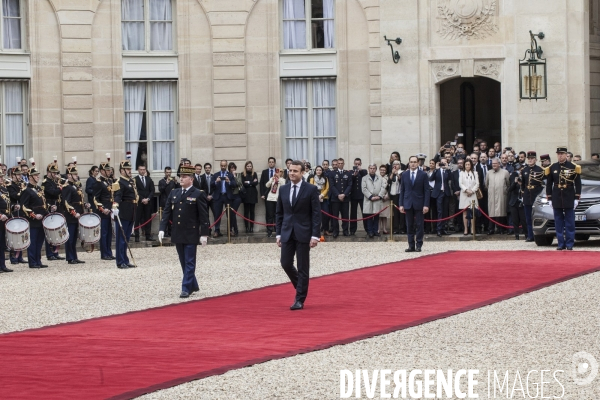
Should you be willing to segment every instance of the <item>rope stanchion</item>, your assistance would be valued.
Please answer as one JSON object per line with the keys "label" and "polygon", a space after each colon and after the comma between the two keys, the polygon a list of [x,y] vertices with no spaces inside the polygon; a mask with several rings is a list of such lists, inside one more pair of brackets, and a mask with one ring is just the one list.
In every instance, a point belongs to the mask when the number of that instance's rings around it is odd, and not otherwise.
{"label": "rope stanchion", "polygon": [[[434,220],[432,220],[424,219],[424,222],[443,222],[452,219],[465,212],[470,206],[465,207],[465,208],[453,215],[445,218]],[[400,208],[394,205],[394,207],[398,209],[400,212]]]}
{"label": "rope stanchion", "polygon": [[482,215],[484,216],[490,221],[497,225],[506,229],[514,229],[514,226],[508,226],[500,223],[489,217],[480,207],[478,208]]}
{"label": "rope stanchion", "polygon": [[339,218],[322,210],[320,211],[324,214],[330,217],[331,218],[341,221],[348,222],[358,222],[373,218],[378,215],[380,214],[390,207],[391,206],[387,206],[384,208],[376,213],[364,218],[353,220],[349,219]]}

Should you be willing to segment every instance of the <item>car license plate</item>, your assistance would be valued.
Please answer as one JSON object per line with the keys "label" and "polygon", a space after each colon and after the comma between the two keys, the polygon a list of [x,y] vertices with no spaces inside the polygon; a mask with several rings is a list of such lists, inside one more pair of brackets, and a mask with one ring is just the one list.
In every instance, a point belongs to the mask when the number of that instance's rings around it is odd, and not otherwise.
{"label": "car license plate", "polygon": [[576,214],[575,217],[575,221],[586,221],[586,214]]}

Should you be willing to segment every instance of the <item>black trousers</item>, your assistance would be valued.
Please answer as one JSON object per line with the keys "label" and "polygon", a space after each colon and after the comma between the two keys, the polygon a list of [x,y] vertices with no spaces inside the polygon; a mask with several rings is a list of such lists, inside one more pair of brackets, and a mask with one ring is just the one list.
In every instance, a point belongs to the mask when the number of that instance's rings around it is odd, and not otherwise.
{"label": "black trousers", "polygon": [[[488,232],[492,233],[496,230],[498,232],[503,232],[507,230],[507,229],[499,225],[498,226],[494,223],[490,221],[488,221],[489,225],[488,228]],[[489,217],[493,220],[503,225],[507,225],[507,218],[505,217]],[[484,217],[482,216],[482,218],[486,218]]]}
{"label": "black trousers", "polygon": [[[485,191],[482,191],[483,195],[482,199],[478,199],[478,203],[483,212],[485,212],[487,216],[488,214],[489,216],[488,207],[488,195],[487,190],[483,190]],[[478,226],[483,226],[484,231],[490,228],[490,224],[489,220],[482,215],[479,219],[477,223]]]}
{"label": "black trousers", "polygon": [[[244,217],[251,220],[255,221],[255,203],[244,203]],[[254,224],[245,220],[244,223],[246,229],[254,226]]]}
{"label": "black trousers", "polygon": [[408,237],[408,242],[409,248],[414,249],[415,247],[415,235],[416,237],[416,247],[420,248],[423,244],[424,230],[424,217],[423,210],[416,210],[413,208],[405,209],[406,222]]}
{"label": "black trousers", "polygon": [[435,200],[437,211],[437,213],[433,219],[437,219],[436,228],[437,232],[441,232],[444,229],[445,221],[439,221],[448,216],[447,212],[448,202],[449,197],[445,196],[442,192]]}
{"label": "black trousers", "polygon": [[393,230],[401,233],[406,231],[406,222],[404,214],[400,213],[400,212],[397,208],[399,201],[399,194],[397,194],[392,196],[392,201],[394,202],[393,213]]}
{"label": "black trousers", "polygon": [[[266,223],[269,224],[274,224],[275,222],[276,204],[278,203],[275,201],[265,201],[266,213]],[[267,233],[271,233],[276,230],[274,226],[267,226]]]}
{"label": "black trousers", "polygon": [[518,235],[520,231],[519,225],[520,227],[521,225],[526,235],[527,235],[527,226],[525,218],[525,214],[524,207],[512,206],[510,207],[511,213],[511,225],[512,225],[516,235]]}
{"label": "black trousers", "polygon": [[[148,204],[144,204],[140,201],[137,206],[136,210],[135,223],[135,228],[146,222],[151,218],[152,210],[152,201],[149,201]],[[140,229],[135,229],[135,237],[140,237],[140,231],[144,232],[145,236],[151,236],[151,231],[152,223],[148,223]]]}
{"label": "black trousers", "polygon": [[[350,208],[350,219],[354,220],[358,219],[358,207],[360,207],[361,213],[362,215],[363,211],[363,196],[360,200],[356,199],[351,199]],[[356,222],[350,222],[349,228],[351,233],[356,233],[358,223]],[[366,220],[362,220],[363,230],[367,231],[367,227]]]}
{"label": "black trousers", "polygon": [[[295,300],[304,303],[307,297],[309,282],[310,258],[310,243],[302,243],[297,241],[293,231],[289,241],[281,243],[281,263],[282,267],[288,276],[296,291],[296,295]],[[294,266],[294,256],[296,256],[297,270]]]}
{"label": "black trousers", "polygon": [[[330,202],[330,206],[332,211],[331,214],[338,218],[341,213],[341,218],[345,219],[349,219],[349,202],[341,202]],[[333,227],[333,234],[339,234],[339,221],[332,218],[331,223]],[[342,221],[342,228],[344,234],[349,234],[349,223],[346,221]]]}

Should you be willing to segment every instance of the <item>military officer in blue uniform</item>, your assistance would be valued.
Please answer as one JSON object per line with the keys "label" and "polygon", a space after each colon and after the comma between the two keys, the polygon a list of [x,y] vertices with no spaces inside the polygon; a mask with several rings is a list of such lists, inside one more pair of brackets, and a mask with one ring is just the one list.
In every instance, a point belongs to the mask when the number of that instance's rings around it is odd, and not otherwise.
{"label": "military officer in blue uniform", "polygon": [[167,198],[158,237],[161,244],[168,224],[172,222],[171,242],[175,244],[183,273],[182,287],[180,298],[186,298],[195,292],[199,291],[199,286],[195,275],[197,247],[200,242],[205,247],[209,233],[209,217],[206,193],[193,186],[193,177],[195,169],[189,166],[182,166],[180,170],[180,181],[181,187],[172,190]]}
{"label": "military officer in blue uniform", "polygon": [[[56,175],[60,173],[60,172],[55,162],[47,166],[47,172],[46,176],[43,180],[41,185],[47,204],[51,206],[54,205],[60,210],[60,203],[61,187],[57,182]],[[66,259],[58,254],[58,246],[51,246],[45,239],[45,250],[48,261],[62,260]]]}
{"label": "military officer in blue uniform", "polygon": [[100,173],[95,182],[93,188],[93,199],[97,212],[101,219],[101,227],[100,250],[101,259],[109,261],[117,259],[113,255],[111,247],[113,234],[111,222],[111,210],[114,199],[112,189],[113,181],[109,176],[112,168],[107,161],[99,164]]}
{"label": "military officer in blue uniform", "polygon": [[[130,263],[127,254],[129,240],[133,230],[137,203],[139,199],[134,181],[131,177],[131,162],[127,160],[120,163],[120,179],[112,185],[112,189],[114,196],[113,210],[112,211],[114,218],[116,241],[116,261],[117,267],[121,269],[133,268],[136,266]],[[119,217],[122,225],[119,225],[119,221],[117,217]]]}
{"label": "military officer in blue uniform", "polygon": [[78,239],[79,218],[83,215],[84,207],[90,209],[90,203],[83,203],[83,191],[78,176],[77,168],[75,166],[67,168],[67,174],[68,184],[62,189],[62,201],[65,212],[69,234],[69,238],[65,245],[66,260],[70,264],[86,263],[78,259],[76,247]]}
{"label": "military officer in blue uniform", "polygon": [[[349,213],[350,195],[352,188],[352,171],[344,171],[344,159],[338,158],[337,169],[334,169],[329,175],[330,197],[330,202],[332,213],[335,217],[339,217],[341,212],[341,219],[349,219]],[[336,238],[339,236],[339,221],[332,219],[333,231],[333,237]],[[350,236],[348,221],[342,221],[343,236]]]}
{"label": "military officer in blue uniform", "polygon": [[543,188],[544,169],[537,165],[537,153],[534,151],[527,151],[527,164],[523,169],[521,175],[521,188],[523,195],[523,203],[527,228],[526,229],[526,242],[533,242],[534,240],[532,221],[533,205],[538,195],[542,192]]}
{"label": "military officer in blue uniform", "polygon": [[[45,236],[42,224],[42,220],[48,212],[43,190],[37,186],[40,179],[40,172],[35,166],[29,170],[29,182],[26,188],[21,194],[20,201],[21,207],[27,218],[30,224],[30,239],[31,245],[27,248],[29,268],[47,268],[47,265],[41,264],[41,252]],[[51,205],[49,210],[54,213],[58,207]]]}
{"label": "military officer in blue uniform", "polygon": [[[22,191],[26,188],[26,184],[22,180],[22,175],[20,165],[15,167],[11,168],[11,174],[12,182],[7,188],[11,202],[11,203],[16,205],[20,204],[20,200]],[[11,250],[10,253],[10,260],[11,264],[25,264],[29,261],[23,259],[23,251],[16,252]],[[18,217],[19,213],[16,214]]]}
{"label": "military officer in blue uniform", "polygon": [[5,222],[11,218],[11,203],[9,194],[7,189],[4,184],[4,175],[0,169],[0,273],[7,272],[13,272],[13,270],[6,267],[6,259],[5,255],[6,247],[6,240]]}
{"label": "military officer in blue uniform", "polygon": [[575,208],[577,207],[581,193],[581,167],[568,161],[567,160],[567,147],[558,147],[557,152],[558,162],[551,165],[544,170],[547,181],[546,188],[547,198],[554,211],[555,227],[558,244],[557,250],[573,250],[575,238]]}

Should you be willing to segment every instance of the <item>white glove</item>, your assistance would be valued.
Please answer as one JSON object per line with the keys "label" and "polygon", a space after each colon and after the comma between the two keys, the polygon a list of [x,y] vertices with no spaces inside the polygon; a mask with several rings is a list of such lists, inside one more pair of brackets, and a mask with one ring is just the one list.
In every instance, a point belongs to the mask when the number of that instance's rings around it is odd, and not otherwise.
{"label": "white glove", "polygon": [[162,244],[162,240],[164,237],[164,231],[159,231],[158,235],[158,239],[161,244]]}
{"label": "white glove", "polygon": [[200,241],[200,242],[202,246],[206,246],[207,244],[207,236],[201,236]]}
{"label": "white glove", "polygon": [[112,210],[112,215],[113,219],[119,215],[119,209],[116,208]]}
{"label": "white glove", "polygon": [[550,200],[548,200],[547,204],[551,207],[552,207],[552,201]]}
{"label": "white glove", "polygon": [[578,208],[577,207],[579,203],[579,200],[574,200],[574,208]]}

